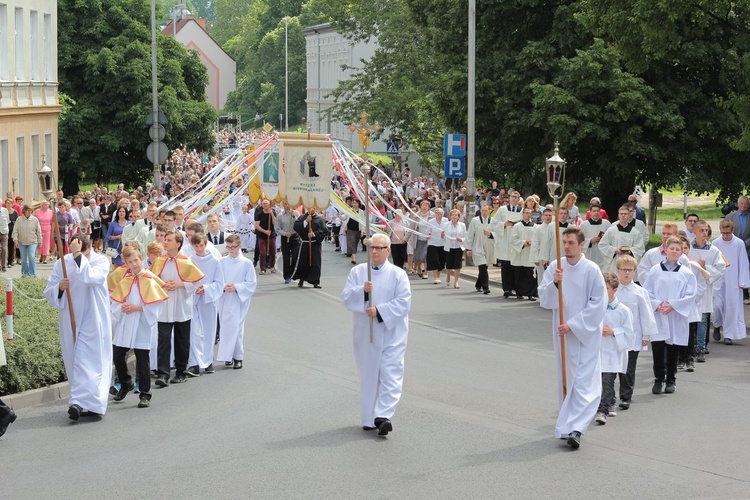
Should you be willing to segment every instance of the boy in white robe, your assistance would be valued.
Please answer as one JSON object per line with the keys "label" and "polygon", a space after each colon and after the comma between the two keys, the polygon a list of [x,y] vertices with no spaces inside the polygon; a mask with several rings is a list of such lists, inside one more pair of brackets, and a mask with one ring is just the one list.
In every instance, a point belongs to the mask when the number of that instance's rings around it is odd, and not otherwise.
{"label": "boy in white robe", "polygon": [[644,286],[649,293],[658,329],[651,337],[655,379],[652,394],[674,393],[676,389],[676,380],[679,346],[686,346],[688,342],[688,330],[689,316],[695,305],[695,298],[697,283],[694,275],[688,268],[680,264],[678,260],[682,252],[682,242],[677,237],[669,237],[665,245],[667,257],[664,262],[654,266],[648,274]]}
{"label": "boy in white robe", "polygon": [[515,275],[513,267],[511,263],[511,233],[514,225],[520,221],[522,217],[522,209],[518,204],[520,200],[520,192],[513,190],[509,194],[509,205],[500,207],[497,211],[492,220],[491,227],[495,240],[495,259],[499,260],[501,265],[501,280],[503,287],[504,297],[508,297],[515,291],[517,294],[515,279]]}
{"label": "boy in white robe", "polygon": [[136,358],[136,369],[139,386],[139,408],[149,408],[151,399],[151,384],[149,356],[152,333],[156,326],[163,301],[167,300],[167,293],[162,290],[163,282],[149,271],[143,268],[139,249],[124,247],[122,257],[128,270],[112,291],[111,300],[114,336],[113,345],[113,359],[120,387],[114,397],[114,401],[122,401],[128,393],[136,388],[127,366],[127,353],[133,348]]}
{"label": "boy in white robe", "polygon": [[514,272],[514,279],[517,299],[522,299],[525,295],[529,300],[533,300],[537,296],[536,286],[537,284],[533,274],[535,265],[531,253],[531,246],[535,231],[534,225],[531,221],[531,209],[525,207],[522,211],[522,220],[516,223],[513,227],[510,233],[510,263]]}
{"label": "boy in white robe", "polygon": [[617,299],[629,309],[632,315],[634,336],[633,343],[628,352],[628,362],[626,372],[619,375],[619,394],[620,398],[619,409],[626,410],[630,408],[635,381],[635,374],[639,353],[647,348],[651,333],[656,331],[656,324],[648,292],[633,281],[637,264],[634,258],[629,255],[619,256],[617,263],[617,272],[619,284],[616,294]]}
{"label": "boy in white robe", "polygon": [[[669,237],[676,237],[678,233],[678,227],[674,222],[666,221],[662,225],[661,235],[662,241],[662,245],[658,247],[647,250],[638,262],[636,273],[637,279],[633,278],[634,281],[639,281],[641,285],[644,283],[651,269],[657,264],[665,260],[666,256],[666,242]],[[683,265],[689,264],[689,260],[686,256],[681,255],[678,262]]]}
{"label": "boy in white robe", "polygon": [[608,304],[603,321],[601,351],[601,364],[602,392],[601,399],[595,420],[600,425],[606,424],[608,416],[616,416],[614,408],[616,399],[615,382],[618,374],[626,373],[628,362],[628,351],[632,344],[634,336],[632,324],[632,316],[629,309],[618,301],[615,296],[619,283],[617,276],[613,273],[604,273],[604,278],[606,285]]}
{"label": "boy in white robe", "polygon": [[[106,278],[110,267],[109,259],[91,251],[89,236],[78,234],[71,238],[70,253],[64,256],[68,278],[63,278],[61,262],[56,261],[44,291],[45,299],[59,311],[59,329],[62,354],[70,389],[68,416],[73,420],[78,420],[81,416],[102,415],[106,413],[112,369],[112,324]],[[70,290],[76,324],[76,339],[74,342],[68,307],[66,289]]]}
{"label": "boy in white robe", "polygon": [[[554,212],[551,220],[544,234],[541,239],[540,248],[540,255],[541,263],[546,269],[551,261],[556,261],[556,255],[557,257],[556,246],[555,223]],[[557,229],[561,236],[560,239],[562,252],[562,235],[568,227],[568,223],[566,221],[568,217],[568,209],[561,207],[558,210],[558,220],[563,222],[557,222]]]}
{"label": "boy in white robe", "polygon": [[253,263],[241,254],[241,240],[239,236],[232,234],[225,238],[228,255],[222,258],[220,262],[220,271],[224,281],[223,293],[218,303],[219,319],[221,326],[221,334],[217,356],[217,361],[224,361],[227,367],[231,366],[235,369],[241,369],[243,365],[244,353],[244,327],[252,296],[257,286],[256,275]]}
{"label": "boy in white robe", "polygon": [[[378,429],[378,435],[385,436],[393,430],[391,419],[395,413],[395,408],[401,397],[404,371],[404,359],[408,336],[408,316],[411,305],[411,291],[408,276],[404,270],[396,267],[388,261],[391,241],[387,235],[377,234],[372,237],[370,247],[371,282],[367,280],[367,263],[360,264],[351,269],[341,296],[344,306],[353,313],[353,346],[360,384],[361,423],[364,430]],[[372,342],[370,342],[370,324],[372,320],[373,333]],[[372,294],[372,306],[368,307],[370,294]]]}
{"label": "boy in white robe", "polygon": [[[560,409],[555,429],[555,437],[567,439],[567,444],[575,449],[580,446],[581,436],[585,433],[597,410],[601,399],[601,385],[600,352],[602,336],[602,322],[607,306],[605,283],[599,267],[585,258],[582,252],[586,237],[578,227],[569,227],[563,233],[563,245],[565,258],[561,259],[562,269],[558,269],[556,260],[551,262],[539,287],[540,306],[553,310],[553,340],[559,377],[558,392]],[[562,385],[560,338],[565,335],[566,377],[566,388]],[[564,306],[564,322],[560,323],[558,295],[558,287],[562,287]]]}
{"label": "boy in white robe", "polygon": [[721,280],[716,285],[717,289],[712,320],[714,326],[713,339],[720,342],[723,329],[724,344],[731,345],[733,341],[746,338],[745,313],[743,303],[743,289],[750,288],[750,271],[744,242],[733,234],[734,226],[732,221],[725,219],[718,224],[722,236],[713,242],[714,247],[721,251],[728,264]]}
{"label": "boy in white robe", "polygon": [[213,361],[218,312],[218,301],[223,293],[224,283],[220,265],[220,259],[207,249],[208,239],[202,232],[194,232],[190,240],[193,251],[191,259],[203,273],[204,277],[198,282],[193,303],[193,317],[191,321],[191,337],[188,376],[193,377],[199,377],[201,368],[208,374],[214,373]]}
{"label": "boy in white robe", "polygon": [[541,284],[546,267],[546,263],[543,262],[541,249],[543,239],[546,238],[547,232],[547,228],[553,219],[554,211],[549,207],[545,207],[542,213],[541,224],[536,224],[535,229],[534,236],[532,240],[532,258],[535,264],[535,269],[537,285]]}
{"label": "boy in white robe", "polygon": [[644,245],[642,233],[629,223],[630,212],[627,206],[621,206],[618,212],[618,223],[610,227],[604,234],[599,243],[599,249],[602,255],[603,261],[601,268],[603,272],[616,272],[616,260],[618,256],[628,254],[639,260],[644,253]]}
{"label": "boy in white robe", "polygon": [[580,226],[586,236],[584,252],[588,260],[592,261],[601,267],[603,266],[605,260],[599,248],[599,242],[611,225],[610,221],[601,218],[601,207],[598,205],[591,205],[589,210],[590,218],[582,222]]}

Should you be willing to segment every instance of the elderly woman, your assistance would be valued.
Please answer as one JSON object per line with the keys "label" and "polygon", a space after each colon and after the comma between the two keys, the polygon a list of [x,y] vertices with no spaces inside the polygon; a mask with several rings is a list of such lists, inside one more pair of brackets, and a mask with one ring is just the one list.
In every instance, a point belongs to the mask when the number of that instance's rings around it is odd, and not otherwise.
{"label": "elderly woman", "polygon": [[391,221],[389,235],[391,239],[391,255],[395,266],[403,269],[407,258],[407,241],[409,237],[409,223],[405,221],[401,210],[395,210],[393,213],[394,219]]}
{"label": "elderly woman", "polygon": [[434,218],[429,221],[427,229],[428,238],[427,245],[427,271],[433,271],[434,280],[432,284],[441,284],[440,273],[445,267],[446,252],[444,250],[444,246],[445,228],[448,223],[443,216],[444,212],[442,208],[436,208],[434,211]]}
{"label": "elderly woman", "polygon": [[42,241],[42,237],[41,228],[38,219],[32,215],[32,210],[30,206],[24,205],[22,210],[22,214],[15,222],[13,230],[12,238],[19,248],[21,257],[22,269],[22,276],[36,276],[35,257],[37,247]]}
{"label": "elderly woman", "polygon": [[427,259],[429,222],[431,215],[430,211],[431,205],[429,201],[426,200],[421,202],[419,211],[416,217],[417,221],[418,233],[414,252],[413,261],[415,269],[415,273],[419,275],[422,279],[427,279],[427,270],[423,267]]}
{"label": "elderly woman", "polygon": [[50,249],[52,238],[52,226],[54,211],[50,209],[49,201],[43,200],[41,206],[33,213],[39,222],[42,234],[42,240],[39,247],[40,264],[46,264],[47,257],[50,253]]}
{"label": "elderly woman", "polygon": [[449,212],[450,221],[444,225],[444,244],[446,276],[446,286],[450,286],[451,270],[453,270],[454,280],[454,289],[460,288],[458,281],[463,259],[464,243],[466,236],[466,227],[464,223],[460,221],[461,213],[457,208]]}

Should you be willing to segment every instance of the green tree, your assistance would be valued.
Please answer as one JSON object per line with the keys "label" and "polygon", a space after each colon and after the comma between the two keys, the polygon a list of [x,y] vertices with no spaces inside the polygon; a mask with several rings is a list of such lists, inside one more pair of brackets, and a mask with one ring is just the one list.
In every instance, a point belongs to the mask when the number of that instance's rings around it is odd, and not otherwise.
{"label": "green tree", "polygon": [[[79,180],[98,183],[114,178],[132,187],[151,176],[151,166],[144,153],[149,141],[146,120],[151,109],[151,57],[150,8],[148,0],[112,0],[105,2],[94,0],[61,0],[58,12],[58,56],[60,91],[70,96],[70,108],[59,128],[60,172],[65,192],[77,192]],[[159,92],[160,104],[169,121],[165,142],[171,147],[184,144],[201,149],[210,149],[212,145],[210,127],[217,114],[205,100],[205,87],[208,81],[207,73],[196,52],[185,50],[175,39],[158,35]]]}

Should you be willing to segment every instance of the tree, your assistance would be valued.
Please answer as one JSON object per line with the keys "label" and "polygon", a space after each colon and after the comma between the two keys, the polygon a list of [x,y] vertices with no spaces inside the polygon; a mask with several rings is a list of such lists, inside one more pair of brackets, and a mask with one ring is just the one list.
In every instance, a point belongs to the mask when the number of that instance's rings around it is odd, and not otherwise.
{"label": "tree", "polygon": [[[71,98],[71,108],[59,125],[60,174],[65,192],[76,192],[81,179],[100,183],[113,178],[132,186],[150,177],[152,168],[144,154],[149,141],[146,120],[151,109],[151,56],[150,9],[148,0],[111,0],[107,2],[92,0],[62,0],[58,12],[58,55],[60,90]],[[158,35],[159,92],[160,104],[169,121],[165,142],[170,146],[185,144],[205,150],[212,148],[210,128],[217,114],[206,101],[205,88],[208,81],[207,73],[196,52],[185,50],[175,39]]]}

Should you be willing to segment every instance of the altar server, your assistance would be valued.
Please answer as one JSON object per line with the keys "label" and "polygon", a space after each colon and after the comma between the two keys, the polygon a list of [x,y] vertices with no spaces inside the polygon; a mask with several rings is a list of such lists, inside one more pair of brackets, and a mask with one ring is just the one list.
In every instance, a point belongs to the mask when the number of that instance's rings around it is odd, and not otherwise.
{"label": "altar server", "polygon": [[621,206],[618,212],[618,223],[610,227],[604,234],[599,242],[599,249],[602,255],[603,263],[601,267],[602,272],[616,272],[616,260],[621,255],[632,255],[637,261],[643,256],[645,247],[642,234],[634,225],[630,225],[630,212],[628,206]]}
{"label": "altar server", "polygon": [[750,271],[744,241],[733,234],[734,226],[732,221],[725,219],[720,222],[719,227],[722,236],[713,242],[714,247],[720,250],[727,262],[726,268],[722,279],[717,284],[717,288],[712,319],[714,326],[714,340],[719,341],[723,331],[725,344],[731,345],[733,341],[746,338],[745,313],[743,303],[743,289],[750,288]]}
{"label": "altar server", "polygon": [[532,301],[537,294],[537,283],[534,277],[534,262],[531,251],[531,246],[535,231],[535,226],[531,221],[531,209],[525,207],[522,212],[522,220],[516,223],[513,227],[510,233],[510,263],[514,272],[514,280],[517,299],[521,300],[525,296]]}

